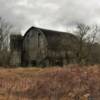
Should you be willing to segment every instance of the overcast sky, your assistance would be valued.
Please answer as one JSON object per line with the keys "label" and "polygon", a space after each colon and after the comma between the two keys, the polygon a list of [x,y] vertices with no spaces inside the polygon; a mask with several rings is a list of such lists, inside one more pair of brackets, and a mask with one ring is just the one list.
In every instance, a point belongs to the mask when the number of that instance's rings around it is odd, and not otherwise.
{"label": "overcast sky", "polygon": [[0,0],[0,16],[1,16],[12,23],[24,33],[29,27],[34,26],[50,29],[60,30],[64,31],[65,30],[67,25],[70,25],[76,22],[81,22],[91,24],[100,24],[100,0]]}

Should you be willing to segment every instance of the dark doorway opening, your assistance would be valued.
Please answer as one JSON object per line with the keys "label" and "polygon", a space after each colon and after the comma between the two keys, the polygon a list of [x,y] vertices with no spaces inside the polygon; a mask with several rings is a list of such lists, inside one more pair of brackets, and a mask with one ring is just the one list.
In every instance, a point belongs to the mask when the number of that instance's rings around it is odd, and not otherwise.
{"label": "dark doorway opening", "polygon": [[55,65],[59,66],[63,66],[63,65],[62,61],[58,60],[56,60]]}
{"label": "dark doorway opening", "polygon": [[37,64],[35,60],[32,60],[31,62],[32,66],[36,66]]}

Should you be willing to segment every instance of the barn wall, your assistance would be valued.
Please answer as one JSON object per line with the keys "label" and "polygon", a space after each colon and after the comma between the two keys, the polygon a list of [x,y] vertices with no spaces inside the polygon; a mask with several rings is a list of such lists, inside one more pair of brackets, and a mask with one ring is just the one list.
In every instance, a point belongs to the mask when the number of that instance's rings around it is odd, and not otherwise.
{"label": "barn wall", "polygon": [[19,66],[21,65],[21,55],[22,51],[21,53],[22,47],[22,36],[20,35],[16,35],[14,34],[10,36],[10,53],[11,51],[10,55],[11,53],[10,57],[11,55],[10,59],[11,57],[10,61],[10,65]]}
{"label": "barn wall", "polygon": [[16,50],[11,53],[10,65],[15,66],[20,66],[21,64],[21,52],[20,52]]}
{"label": "barn wall", "polygon": [[25,62],[26,61],[28,65],[36,65],[34,64],[38,63],[46,57],[47,48],[47,44],[46,39],[44,35],[40,30],[36,29],[32,30],[30,30],[27,34],[23,41],[23,54],[24,52],[23,57]]}

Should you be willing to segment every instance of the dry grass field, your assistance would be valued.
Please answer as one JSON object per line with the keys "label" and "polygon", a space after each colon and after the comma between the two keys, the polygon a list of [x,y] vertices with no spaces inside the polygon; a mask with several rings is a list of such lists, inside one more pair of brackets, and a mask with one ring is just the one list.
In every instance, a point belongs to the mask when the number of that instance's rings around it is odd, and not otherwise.
{"label": "dry grass field", "polygon": [[0,100],[100,100],[100,67],[99,65],[91,66],[83,66],[72,65],[62,68],[58,67],[48,68],[31,68],[33,67],[27,68],[17,68],[7,69],[1,68],[0,71]]}

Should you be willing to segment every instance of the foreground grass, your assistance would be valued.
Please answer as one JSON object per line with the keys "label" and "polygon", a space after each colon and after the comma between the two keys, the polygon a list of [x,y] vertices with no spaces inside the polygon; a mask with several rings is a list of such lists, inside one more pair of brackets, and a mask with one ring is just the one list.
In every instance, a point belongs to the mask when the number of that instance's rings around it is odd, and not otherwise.
{"label": "foreground grass", "polygon": [[[100,100],[100,66],[98,65],[85,67],[84,65],[83,67],[79,66],[71,65],[73,66],[66,66],[66,68],[61,68],[57,67],[53,68],[43,68],[45,69],[39,68],[23,68],[9,69],[5,69],[1,68],[0,71],[0,100]],[[91,98],[93,99],[90,99]]]}

